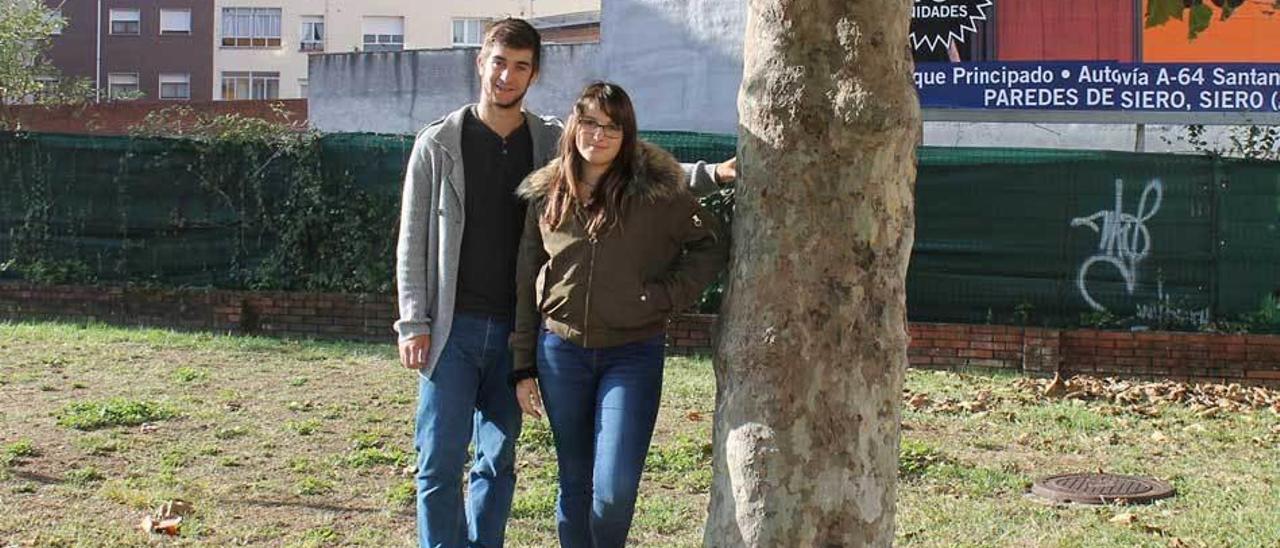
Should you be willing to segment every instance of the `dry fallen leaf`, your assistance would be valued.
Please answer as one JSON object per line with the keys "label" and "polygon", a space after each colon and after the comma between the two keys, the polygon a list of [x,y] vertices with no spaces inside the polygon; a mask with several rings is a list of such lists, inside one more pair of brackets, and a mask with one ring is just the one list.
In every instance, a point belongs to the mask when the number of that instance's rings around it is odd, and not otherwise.
{"label": "dry fallen leaf", "polygon": [[1133,413],[1149,417],[1158,417],[1160,414],[1159,409],[1153,406],[1135,406],[1130,409]]}
{"label": "dry fallen leaf", "polygon": [[1159,443],[1167,442],[1169,438],[1166,435],[1159,431],[1157,431],[1152,434],[1150,438],[1152,442]]}
{"label": "dry fallen leaf", "polygon": [[1136,515],[1131,513],[1122,513],[1116,515],[1109,520],[1111,523],[1122,524],[1132,524],[1137,523],[1138,519]]}
{"label": "dry fallen leaf", "polygon": [[1146,533],[1155,535],[1164,536],[1166,532],[1159,527],[1147,524],[1142,524],[1138,526],[1142,531]]}
{"label": "dry fallen leaf", "polygon": [[170,516],[159,518],[149,515],[144,518],[140,524],[142,529],[149,533],[159,533],[174,536],[179,535],[182,518],[181,516]]}
{"label": "dry fallen leaf", "polygon": [[155,530],[162,533],[173,536],[179,535],[179,531],[183,518],[179,516],[174,516],[162,520],[155,526]]}
{"label": "dry fallen leaf", "polygon": [[930,405],[931,402],[929,398],[926,394],[920,393],[922,394],[916,394],[909,399],[907,403],[913,410],[919,410]]}
{"label": "dry fallen leaf", "polygon": [[140,524],[141,528],[148,533],[160,533],[176,537],[180,532],[180,528],[184,515],[188,515],[194,512],[194,507],[191,503],[178,499],[168,501],[155,509],[153,513],[145,517]]}
{"label": "dry fallen leaf", "polygon": [[1066,384],[1061,377],[1061,373],[1056,373],[1048,385],[1045,386],[1043,393],[1045,397],[1058,397],[1066,392]]}
{"label": "dry fallen leaf", "polygon": [[1053,380],[1030,379],[1013,383],[1015,387],[1027,392],[1033,392],[1040,397],[1069,397],[1073,402],[1103,400],[1123,407],[1131,412],[1153,416],[1159,413],[1159,407],[1173,404],[1189,406],[1193,412],[1205,412],[1207,416],[1249,416],[1244,413],[1269,409],[1280,416],[1280,390],[1261,387],[1244,387],[1237,383],[1223,385],[1208,383],[1195,384],[1173,381],[1145,382],[1127,381],[1111,378],[1098,378],[1085,375],[1074,376],[1064,380],[1057,374]]}
{"label": "dry fallen leaf", "polygon": [[189,502],[179,499],[175,499],[166,503],[161,510],[161,515],[167,515],[184,516],[189,515],[194,512],[194,506]]}
{"label": "dry fallen leaf", "polygon": [[691,410],[686,413],[686,420],[693,422],[698,422],[702,420],[702,416],[700,412],[696,410]]}
{"label": "dry fallen leaf", "polygon": [[1176,537],[1170,539],[1168,544],[1168,548],[1190,548],[1190,545],[1181,539]]}

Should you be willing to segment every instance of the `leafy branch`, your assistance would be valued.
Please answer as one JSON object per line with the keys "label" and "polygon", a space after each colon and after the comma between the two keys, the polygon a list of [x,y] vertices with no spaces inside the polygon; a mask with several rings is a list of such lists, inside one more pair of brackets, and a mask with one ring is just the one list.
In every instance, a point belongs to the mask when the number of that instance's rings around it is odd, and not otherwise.
{"label": "leafy branch", "polygon": [[[1220,21],[1226,21],[1247,2],[1267,6],[1264,12],[1273,15],[1280,10],[1280,0],[1147,0],[1144,26],[1148,28],[1162,26],[1173,20],[1188,21],[1188,39],[1193,40],[1210,26],[1216,7]],[[1213,4],[1213,9],[1207,4]]]}

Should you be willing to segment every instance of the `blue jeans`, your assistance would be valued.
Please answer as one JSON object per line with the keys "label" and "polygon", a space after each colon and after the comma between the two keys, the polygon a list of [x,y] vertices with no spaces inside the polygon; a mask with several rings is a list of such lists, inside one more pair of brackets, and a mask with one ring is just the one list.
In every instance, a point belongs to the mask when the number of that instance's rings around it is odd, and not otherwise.
{"label": "blue jeans", "polygon": [[643,341],[608,348],[586,349],[553,334],[543,332],[537,354],[540,388],[556,446],[560,489],[557,513],[559,539],[562,548],[608,548],[624,546],[632,520],[640,481],[659,406],[662,385],[665,336],[660,335]]}
{"label": "blue jeans", "polygon": [[[514,451],[521,427],[519,407],[509,380],[512,362],[507,340],[512,327],[509,320],[459,314],[454,319],[452,330],[431,377],[419,376],[419,401],[416,418],[415,445],[417,452],[417,520],[420,546],[426,548],[481,547],[503,546],[506,523],[511,507],[515,486]],[[475,458],[469,477],[469,493],[464,515],[461,479],[468,456],[468,447],[474,436],[476,445]]]}

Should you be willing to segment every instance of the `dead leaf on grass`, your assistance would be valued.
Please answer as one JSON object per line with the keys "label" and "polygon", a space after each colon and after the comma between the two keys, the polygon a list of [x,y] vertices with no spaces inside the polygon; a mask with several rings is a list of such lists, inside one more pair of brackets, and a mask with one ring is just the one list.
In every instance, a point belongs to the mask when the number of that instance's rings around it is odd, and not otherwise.
{"label": "dead leaf on grass", "polygon": [[1194,384],[1175,381],[1143,382],[1079,375],[1064,379],[1057,373],[1052,380],[1032,379],[1018,381],[1013,384],[1025,393],[1029,392],[1045,398],[1067,397],[1073,400],[1106,401],[1126,408],[1133,412],[1153,416],[1159,412],[1159,406],[1172,405],[1185,405],[1197,413],[1205,412],[1205,418],[1268,410],[1280,416],[1280,390],[1262,387],[1246,387],[1236,383],[1225,384],[1207,383]]}
{"label": "dead leaf on grass", "polygon": [[1044,387],[1043,394],[1047,397],[1056,397],[1060,396],[1066,392],[1066,384],[1062,378],[1060,373],[1055,373],[1053,379]]}
{"label": "dead leaf on grass", "polygon": [[1154,535],[1163,536],[1167,533],[1163,529],[1157,526],[1146,524],[1142,524],[1138,526],[1143,532]]}
{"label": "dead leaf on grass", "polygon": [[1130,412],[1148,417],[1158,417],[1160,413],[1159,409],[1154,406],[1135,406],[1130,408]]}
{"label": "dead leaf on grass", "polygon": [[184,516],[189,515],[194,512],[194,505],[189,502],[179,499],[175,499],[165,503],[159,510],[162,515],[169,515]]}
{"label": "dead leaf on grass", "polygon": [[1116,515],[1109,520],[1109,522],[1119,524],[1135,524],[1138,520],[1137,515],[1130,513],[1122,513]]}
{"label": "dead leaf on grass", "polygon": [[1109,445],[1117,445],[1121,444],[1123,440],[1119,434],[1115,432],[1111,432],[1107,434],[1105,442]]}
{"label": "dead leaf on grass", "polygon": [[194,506],[187,501],[176,499],[167,502],[156,508],[153,513],[143,518],[140,525],[143,530],[153,534],[158,533],[173,536],[179,535],[183,516],[188,515],[194,512]]}
{"label": "dead leaf on grass", "polygon": [[179,516],[171,516],[163,518],[158,518],[154,516],[148,515],[142,521],[140,525],[143,530],[151,534],[163,534],[171,536],[179,536],[183,517]]}
{"label": "dead leaf on grass", "polygon": [[1224,409],[1221,407],[1210,407],[1200,411],[1196,413],[1197,416],[1203,418],[1211,418],[1216,416]]}

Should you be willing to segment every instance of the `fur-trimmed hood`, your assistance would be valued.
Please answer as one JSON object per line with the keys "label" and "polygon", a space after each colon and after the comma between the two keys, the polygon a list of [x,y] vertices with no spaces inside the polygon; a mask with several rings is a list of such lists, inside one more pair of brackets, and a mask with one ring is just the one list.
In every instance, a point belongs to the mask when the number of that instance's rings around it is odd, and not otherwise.
{"label": "fur-trimmed hood", "polygon": [[[638,195],[652,202],[669,200],[690,192],[686,183],[687,176],[682,167],[672,154],[658,146],[641,140],[638,144],[639,149],[636,162],[626,191],[628,195]],[[549,164],[533,172],[521,183],[516,192],[519,197],[531,202],[544,198],[548,193],[552,181],[559,177],[560,165],[557,157]]]}

